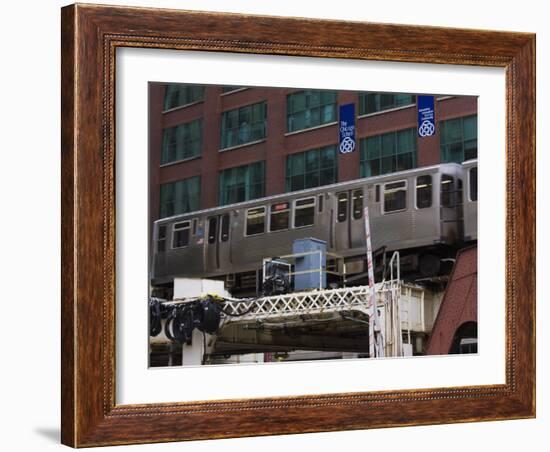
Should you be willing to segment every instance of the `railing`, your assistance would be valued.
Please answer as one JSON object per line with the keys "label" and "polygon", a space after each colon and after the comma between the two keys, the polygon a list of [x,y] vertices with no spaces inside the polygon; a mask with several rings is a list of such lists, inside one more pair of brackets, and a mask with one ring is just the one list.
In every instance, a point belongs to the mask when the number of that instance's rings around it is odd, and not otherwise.
{"label": "railing", "polygon": [[357,286],[355,287],[307,291],[262,297],[256,299],[225,303],[225,309],[229,315],[228,322],[238,322],[256,320],[315,315],[348,310],[358,310],[366,313],[370,305],[370,296],[368,286]]}

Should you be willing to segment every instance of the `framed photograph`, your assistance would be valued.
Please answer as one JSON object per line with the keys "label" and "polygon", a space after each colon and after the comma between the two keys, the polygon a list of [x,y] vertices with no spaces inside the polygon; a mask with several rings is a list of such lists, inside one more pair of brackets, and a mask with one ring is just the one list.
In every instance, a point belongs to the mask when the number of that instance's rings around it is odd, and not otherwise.
{"label": "framed photograph", "polygon": [[76,4],[62,9],[62,443],[81,447],[535,417],[535,38],[533,34]]}

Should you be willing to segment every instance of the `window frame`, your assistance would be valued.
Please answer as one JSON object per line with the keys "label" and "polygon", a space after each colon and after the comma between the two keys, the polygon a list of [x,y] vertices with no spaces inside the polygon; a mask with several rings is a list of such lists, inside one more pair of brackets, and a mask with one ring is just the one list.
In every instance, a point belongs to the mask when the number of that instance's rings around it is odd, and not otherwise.
{"label": "window frame", "polygon": [[[163,108],[162,113],[167,113],[173,111],[191,106],[199,103],[204,102],[205,93],[206,87],[205,85],[195,84],[191,84],[169,83],[165,85],[165,92],[163,102]],[[186,89],[199,87],[202,88],[202,98],[193,100],[179,105],[166,108],[166,96],[169,86],[177,86],[181,91],[181,87]]]}
{"label": "window frame", "polygon": [[[418,168],[418,138],[416,130],[413,126],[400,129],[359,138],[359,166],[360,178],[365,178],[382,176],[402,171],[409,171]],[[412,135],[414,145],[412,150],[407,152],[398,152],[399,134],[407,132]],[[412,155],[412,167],[401,170],[397,168],[398,157],[405,155]],[[379,155],[375,158],[368,158],[368,141],[374,139],[378,140]],[[383,154],[384,137],[393,135],[394,148],[392,153],[387,155]],[[367,175],[367,163],[375,160],[378,162],[378,174]],[[389,157],[393,158],[392,167],[392,171],[382,172],[382,161]],[[396,169],[393,169],[394,164]]]}
{"label": "window frame", "polygon": [[[187,178],[165,183],[159,185],[158,198],[159,201],[158,208],[159,219],[169,218],[173,216],[185,214],[195,211],[200,210],[201,200],[201,185],[202,181],[200,175],[187,177]],[[178,205],[183,203],[178,199],[176,195],[177,191],[177,185],[184,183],[187,193],[189,193],[189,186],[191,181],[197,184],[197,194],[196,207],[189,206],[189,209],[184,209],[180,211],[176,208]],[[173,186],[172,190],[173,196],[168,202],[163,197],[163,191],[168,189],[169,186]],[[165,214],[167,210],[166,206],[169,202],[173,204],[172,208],[173,212],[169,214]],[[188,202],[187,205],[192,204]]]}
{"label": "window frame", "polygon": [[[218,241],[218,230],[219,232],[218,223],[218,216],[216,215],[212,215],[214,216],[207,217],[206,222],[207,220],[207,228],[208,228],[206,236],[206,241],[208,245],[212,245],[217,243]],[[215,225],[216,231],[215,229],[214,234],[211,234],[211,225],[213,219],[215,221]]]}
{"label": "window frame", "polygon": [[[459,116],[442,120],[439,121],[438,125],[440,132],[439,154],[441,163],[456,163],[460,164],[466,161],[478,158],[479,154],[479,118],[477,113]],[[464,121],[471,118],[475,118],[476,122],[476,156],[465,159],[465,142],[471,140],[466,140],[464,130],[465,129],[464,125]],[[453,121],[460,121],[460,131],[461,137],[460,141],[446,142],[442,141],[444,140],[448,124]],[[457,143],[461,143],[461,157],[460,161],[451,160],[443,157],[449,152],[446,150],[444,155],[443,149],[451,145]]]}
{"label": "window frame", "polygon": [[[219,151],[221,152],[240,147],[245,146],[264,141],[267,137],[267,100],[261,100],[261,101],[248,104],[227,110],[221,112],[220,125],[220,147]],[[264,113],[262,122],[263,126],[263,136],[259,138],[253,138],[248,141],[240,142],[239,137],[241,126],[239,123],[236,128],[227,129],[223,127],[227,120],[227,116],[231,113],[236,111],[237,117],[237,123],[242,110],[249,109],[251,117],[253,109],[256,105],[262,105],[263,113]],[[237,135],[237,143],[235,144],[225,145],[224,140],[228,130],[235,130]],[[252,128],[255,123],[251,122],[250,125],[252,136]],[[230,94],[238,90],[222,93],[225,94]]]}
{"label": "window frame", "polygon": [[[337,204],[336,213],[336,222],[339,223],[344,223],[348,221],[350,216],[349,214],[350,200],[349,192],[347,191],[343,191],[336,193],[336,200]],[[344,213],[344,218],[340,220],[340,204],[342,201],[341,202],[340,197],[343,195],[345,198],[345,203],[346,205]]]}
{"label": "window frame", "polygon": [[[219,243],[223,243],[228,242],[230,238],[231,224],[231,219],[230,214],[231,213],[228,212],[220,214],[219,227]],[[227,236],[224,240],[224,219],[227,219]]]}
{"label": "window frame", "polygon": [[[292,202],[292,229],[299,229],[307,227],[315,226],[315,218],[317,203],[317,196],[313,195],[314,196],[309,196],[301,198],[294,199]],[[305,209],[313,207],[313,223],[308,225],[296,226],[296,214],[297,210]],[[297,207],[296,204],[300,201],[306,200],[308,199],[313,199],[313,203],[308,205],[305,207],[301,206]]]}
{"label": "window frame", "polygon": [[[289,201],[280,201],[282,202],[277,202],[269,204],[269,218],[267,232],[270,233],[277,233],[287,231],[292,229],[292,203]],[[273,230],[271,226],[272,224],[272,214],[278,215],[277,214],[288,212],[288,224],[286,228],[281,229]],[[287,203],[287,208],[276,212],[273,211],[273,206],[278,204],[282,204]]]}
{"label": "window frame", "polygon": [[[167,250],[166,244],[168,240],[167,241],[168,235],[168,225],[164,224],[159,224],[161,225],[157,225],[157,233],[155,250],[157,254],[160,253],[165,253]],[[164,237],[160,238],[160,232],[162,228],[164,231]],[[163,248],[162,252],[159,248],[159,245],[162,241],[163,245]]]}
{"label": "window frame", "polygon": [[[353,189],[351,191],[351,204],[350,202],[351,210],[350,208],[351,215],[351,219],[356,221],[362,219],[364,214],[365,202],[365,191],[363,187],[359,188]],[[355,215],[356,210],[355,207],[355,200],[360,197],[356,197],[356,192],[360,192],[361,205],[359,217]]]}
{"label": "window frame", "polygon": [[[267,226],[267,207],[264,205],[260,206],[256,206],[247,208],[245,212],[244,225],[244,237],[249,237],[258,236],[266,233]],[[263,231],[259,233],[249,234],[248,233],[248,216],[250,211],[257,209],[263,209],[264,224]]]}
{"label": "window frame", "polygon": [[[358,119],[362,118],[381,114],[388,113],[396,111],[403,109],[410,108],[417,105],[417,95],[409,93],[393,93],[371,92],[360,92],[358,96]],[[381,95],[383,94],[388,95],[392,95],[394,98],[399,95],[407,95],[413,97],[413,102],[401,105],[395,105],[391,107],[370,112],[362,112],[361,108],[364,104],[366,108],[366,100],[362,102],[362,98],[365,98],[369,95]]]}
{"label": "window frame", "polygon": [[220,95],[220,96],[224,96],[239,92],[249,89],[251,88],[247,86],[245,86],[229,85],[234,89],[227,91],[223,91],[223,88],[227,87],[227,85],[224,86],[222,86],[222,91]]}
{"label": "window frame", "polygon": [[[286,95],[286,100],[285,135],[297,133],[337,123],[338,119],[338,90],[312,89],[304,89],[295,91]],[[323,122],[320,119],[319,123],[311,126],[297,129],[292,129],[289,127],[290,123],[290,117],[309,110],[319,109],[319,116],[321,119],[321,112],[323,107],[328,105],[333,105],[334,113],[334,117],[331,121]],[[318,92],[321,97],[323,92],[329,92],[334,93],[335,97],[334,103],[319,103],[319,106],[305,108],[297,112],[290,113],[290,100],[292,96],[296,96],[309,92]]]}
{"label": "window frame", "polygon": [[[159,166],[162,167],[202,157],[203,139],[203,128],[204,122],[202,116],[173,126],[162,128],[162,143],[160,157],[160,162]],[[192,155],[184,156],[180,158],[177,157],[179,147],[178,140],[178,129],[182,128],[184,132],[182,132],[182,141],[181,145],[182,149],[182,153],[184,153],[185,147],[185,143],[193,140],[185,140],[185,134],[187,130],[191,128],[193,123],[198,123],[199,134],[198,139],[193,141],[198,141],[198,151]],[[165,161],[165,142],[166,140],[165,135],[173,130],[176,136],[175,143],[175,149],[174,154],[177,156],[172,160]]]}
{"label": "window frame", "polygon": [[[220,207],[249,201],[265,197],[266,183],[266,160],[260,160],[247,164],[221,169],[218,173],[218,204]],[[230,171],[235,171],[239,168],[242,168],[247,167],[247,172],[244,183],[245,195],[244,199],[238,201],[228,202],[224,202],[228,195],[227,185],[222,185],[223,175]],[[262,175],[261,188],[261,195],[254,197],[248,197],[247,194],[250,194],[253,186],[255,187],[261,183],[257,182],[252,182],[252,177],[250,173],[254,165],[258,165],[258,168],[261,168]]]}
{"label": "window frame", "polygon": [[[293,153],[286,155],[285,162],[285,190],[288,192],[292,192],[326,186],[334,184],[338,182],[338,155],[337,146],[333,144],[328,145]],[[299,174],[289,174],[289,166],[293,159],[296,159],[300,157],[304,159],[303,172]],[[306,167],[307,155],[311,153],[316,153],[318,165],[316,171],[306,171]],[[321,167],[322,156],[322,152],[330,150],[334,153],[332,160],[334,165],[330,167]],[[331,168],[334,176],[331,182],[321,184],[321,174]],[[310,187],[306,186],[306,177],[312,174],[318,174],[319,184]],[[303,177],[303,186],[300,188],[293,188],[291,184],[291,179],[298,176]]]}
{"label": "window frame", "polygon": [[[190,246],[191,230],[191,220],[181,220],[183,221],[174,222],[172,225],[172,230],[171,249],[180,249],[185,248]],[[187,240],[187,244],[186,244],[182,246],[175,246],[174,241],[175,243],[176,233],[183,230],[187,230],[188,232]],[[187,223],[187,226],[178,228],[176,227],[185,223]]]}
{"label": "window frame", "polygon": [[[426,174],[417,175],[414,179],[415,184],[414,185],[415,190],[414,191],[414,204],[415,210],[422,210],[426,209],[433,208],[434,204],[434,186],[433,181],[434,179],[432,173]],[[418,179],[422,177],[430,177],[430,185],[431,189],[430,198],[430,205],[423,207],[418,207]]]}
{"label": "window frame", "polygon": [[[392,214],[407,211],[408,209],[408,179],[398,179],[400,180],[389,181],[382,184],[381,197],[381,211],[382,215]],[[385,196],[387,192],[393,192],[400,191],[405,190],[405,207],[402,209],[398,209],[394,210],[386,211],[385,206]],[[386,186],[390,184],[401,183],[399,182],[404,182],[405,184],[403,188],[386,190]]]}
{"label": "window frame", "polygon": [[[441,173],[441,176],[439,181],[440,191],[440,198],[439,203],[442,208],[448,208],[452,209],[456,207],[456,201],[454,195],[456,191],[455,183],[458,177],[454,175],[445,173]],[[445,192],[442,188],[444,184],[443,179],[444,177],[450,178],[451,190],[447,191],[446,189]],[[444,194],[449,195],[449,203],[443,203],[443,198]]]}

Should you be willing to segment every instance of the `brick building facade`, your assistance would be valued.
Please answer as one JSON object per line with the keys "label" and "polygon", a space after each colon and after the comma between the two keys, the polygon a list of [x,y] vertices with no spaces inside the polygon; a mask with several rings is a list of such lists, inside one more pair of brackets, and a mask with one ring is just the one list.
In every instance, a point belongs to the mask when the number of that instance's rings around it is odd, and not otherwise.
{"label": "brick building facade", "polygon": [[[295,89],[151,84],[149,88],[150,191],[150,220],[185,212],[335,182],[341,182],[375,174],[451,161],[460,161],[477,156],[477,98],[466,96],[435,96],[436,134],[430,137],[420,138],[417,133],[417,109],[414,95],[373,93],[361,93],[350,91],[307,91]],[[356,152],[338,154],[338,106],[355,103]]]}

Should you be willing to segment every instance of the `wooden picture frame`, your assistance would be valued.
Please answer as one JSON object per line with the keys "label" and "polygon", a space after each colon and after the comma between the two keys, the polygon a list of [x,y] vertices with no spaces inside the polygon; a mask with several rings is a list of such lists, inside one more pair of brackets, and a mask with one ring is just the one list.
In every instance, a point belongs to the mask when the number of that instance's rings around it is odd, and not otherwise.
{"label": "wooden picture frame", "polygon": [[[535,38],[533,34],[320,20],[88,5],[76,5],[62,8],[62,422],[62,443],[76,447],[189,440],[493,420],[535,417]],[[134,405],[115,404],[115,170],[115,50],[120,47],[136,47],[428,63],[500,67],[506,69],[506,384],[481,386],[316,395],[311,396]]]}

